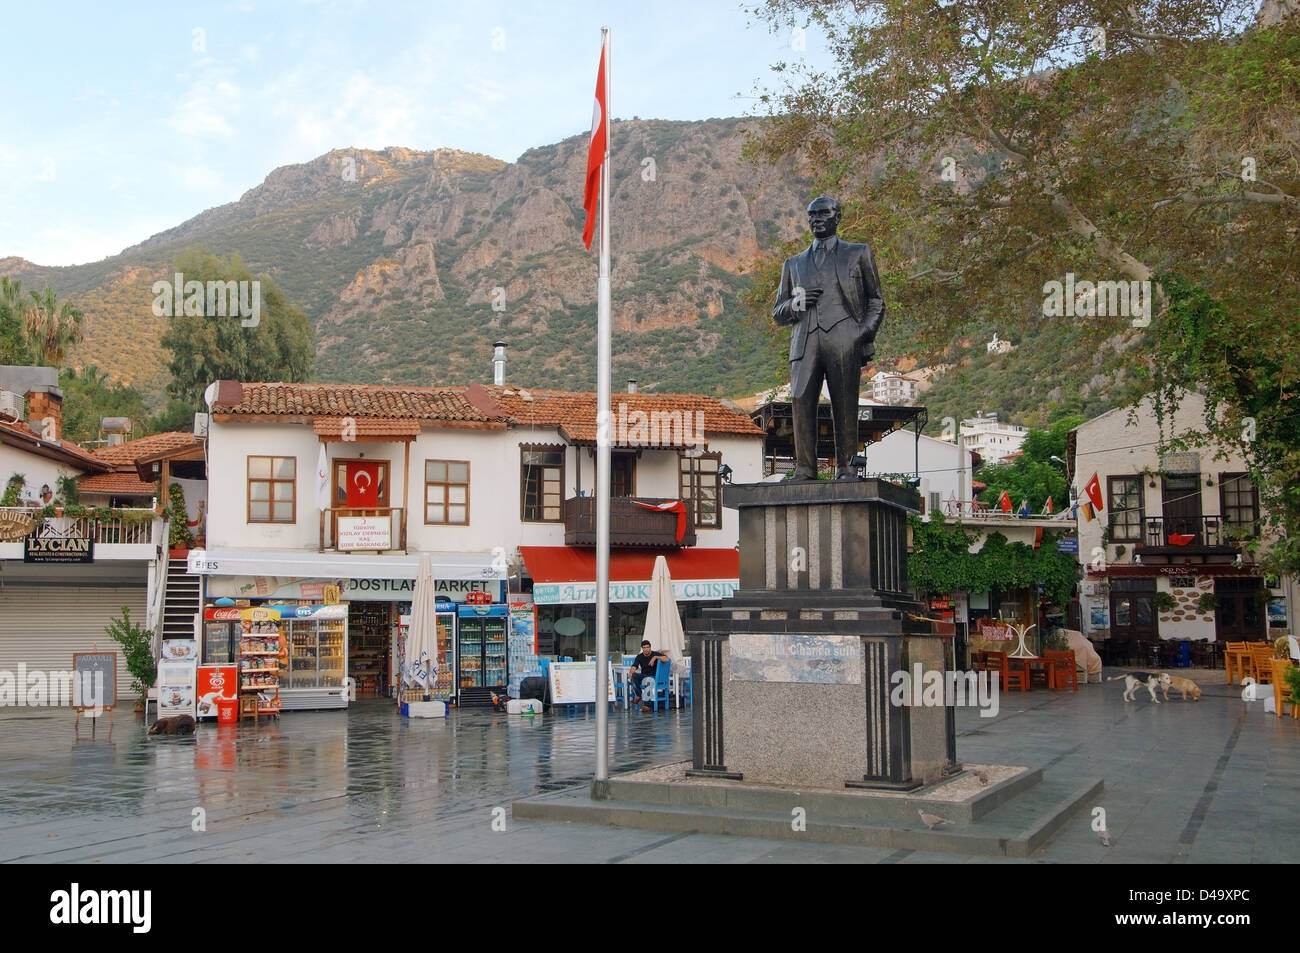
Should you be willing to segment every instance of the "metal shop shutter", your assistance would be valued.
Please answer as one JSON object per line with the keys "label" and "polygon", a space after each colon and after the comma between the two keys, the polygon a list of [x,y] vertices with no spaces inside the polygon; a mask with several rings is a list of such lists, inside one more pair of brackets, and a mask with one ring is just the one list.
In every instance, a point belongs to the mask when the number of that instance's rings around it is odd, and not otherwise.
{"label": "metal shop shutter", "polygon": [[129,606],[132,620],[143,624],[146,616],[146,590],[144,586],[132,587],[47,586],[6,582],[0,588],[0,668],[17,674],[19,662],[25,663],[28,670],[62,671],[72,669],[72,652],[114,650],[118,654],[116,695],[119,705],[125,702],[135,704],[130,695],[131,681],[119,646],[103,631],[109,620],[120,615],[121,605]]}

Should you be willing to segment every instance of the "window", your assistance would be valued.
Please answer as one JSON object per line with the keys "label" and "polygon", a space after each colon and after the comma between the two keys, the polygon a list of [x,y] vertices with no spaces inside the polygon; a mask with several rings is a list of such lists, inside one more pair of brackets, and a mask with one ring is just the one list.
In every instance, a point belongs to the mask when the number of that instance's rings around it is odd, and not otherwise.
{"label": "window", "polygon": [[694,514],[695,527],[721,529],[721,482],[718,472],[721,461],[721,453],[706,453],[694,457],[681,453],[679,457],[679,494],[681,499],[687,502]]}
{"label": "window", "polygon": [[1220,510],[1225,525],[1232,530],[1249,535],[1256,535],[1259,515],[1257,491],[1246,473],[1221,473],[1220,478]]}
{"label": "window", "polygon": [[629,453],[611,453],[611,498],[635,497],[635,471],[636,455]]}
{"label": "window", "polygon": [[1110,538],[1112,542],[1143,541],[1143,492],[1141,475],[1135,476],[1108,476],[1109,522]]}
{"label": "window", "polygon": [[247,522],[295,523],[296,503],[296,457],[249,456],[247,460],[248,486],[247,507]]}
{"label": "window", "polygon": [[469,525],[469,463],[463,461],[427,460],[425,464],[425,524]]}
{"label": "window", "polygon": [[522,521],[547,522],[558,522],[562,520],[562,498],[564,483],[564,462],[565,454],[563,446],[521,446],[521,517]]}

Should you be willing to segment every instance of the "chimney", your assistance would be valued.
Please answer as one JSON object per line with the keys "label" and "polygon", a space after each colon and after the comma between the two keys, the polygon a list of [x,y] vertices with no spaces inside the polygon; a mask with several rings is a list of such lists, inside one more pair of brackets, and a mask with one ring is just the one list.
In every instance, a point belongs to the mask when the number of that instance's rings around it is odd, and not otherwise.
{"label": "chimney", "polygon": [[632,394],[638,393],[638,388],[637,379],[628,379],[627,384],[627,393]]}
{"label": "chimney", "polygon": [[507,360],[505,342],[499,341],[494,344],[494,352],[492,360],[493,368],[493,384],[497,386],[503,386],[505,383],[505,371]]}
{"label": "chimney", "polygon": [[27,392],[28,427],[44,439],[58,441],[61,435],[62,414],[61,403],[61,393],[56,390],[52,392],[42,390]]}

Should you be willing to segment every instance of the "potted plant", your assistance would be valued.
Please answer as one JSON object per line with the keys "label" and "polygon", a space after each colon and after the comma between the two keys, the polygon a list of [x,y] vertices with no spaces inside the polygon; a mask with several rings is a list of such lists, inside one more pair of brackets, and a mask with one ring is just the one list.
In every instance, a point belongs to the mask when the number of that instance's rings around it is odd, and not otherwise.
{"label": "potted plant", "polygon": [[1292,707],[1292,716],[1297,718],[1297,705],[1300,705],[1300,667],[1293,664],[1286,667],[1284,673],[1284,677],[1291,699],[1290,703]]}
{"label": "potted plant", "polygon": [[1156,593],[1152,600],[1153,607],[1160,613],[1167,613],[1173,610],[1176,606],[1176,601],[1172,594],[1168,592],[1161,591]]}
{"label": "potted plant", "polygon": [[57,478],[56,483],[58,495],[57,501],[66,509],[70,509],[79,505],[79,489],[76,475],[65,475]]}
{"label": "potted plant", "polygon": [[127,669],[132,678],[132,690],[138,693],[139,700],[135,711],[143,713],[148,690],[154,683],[157,673],[156,663],[153,651],[151,634],[140,625],[131,621],[128,606],[123,605],[121,618],[113,618],[105,628],[106,633],[122,647]]}
{"label": "potted plant", "polygon": [[1204,614],[1210,614],[1216,611],[1218,605],[1217,596],[1212,592],[1205,592],[1200,595],[1196,604],[1198,611]]}
{"label": "potted plant", "polygon": [[183,558],[193,544],[194,538],[188,527],[188,516],[182,487],[177,483],[172,483],[169,488],[170,513],[169,544],[173,558]]}
{"label": "potted plant", "polygon": [[18,473],[12,473],[8,479],[3,494],[0,498],[0,506],[13,507],[20,505],[21,493],[25,485],[25,477]]}

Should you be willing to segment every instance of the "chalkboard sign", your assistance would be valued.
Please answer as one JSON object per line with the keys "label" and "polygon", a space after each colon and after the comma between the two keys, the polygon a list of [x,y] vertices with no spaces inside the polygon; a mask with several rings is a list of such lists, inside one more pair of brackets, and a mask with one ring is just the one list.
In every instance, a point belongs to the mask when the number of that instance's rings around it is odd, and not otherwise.
{"label": "chalkboard sign", "polygon": [[[572,704],[594,704],[596,696],[596,662],[584,662],[561,663],[553,662],[549,665],[548,673],[551,701],[551,705]],[[611,662],[609,668],[610,673],[607,685],[608,701],[614,702],[613,677],[613,667]]]}
{"label": "chalkboard sign", "polygon": [[[115,652],[83,652],[73,654],[74,671],[75,675],[74,706],[78,710],[96,707],[91,703],[98,700],[100,709],[111,710],[115,704],[117,656]],[[96,685],[95,672],[102,673],[102,688]]]}

